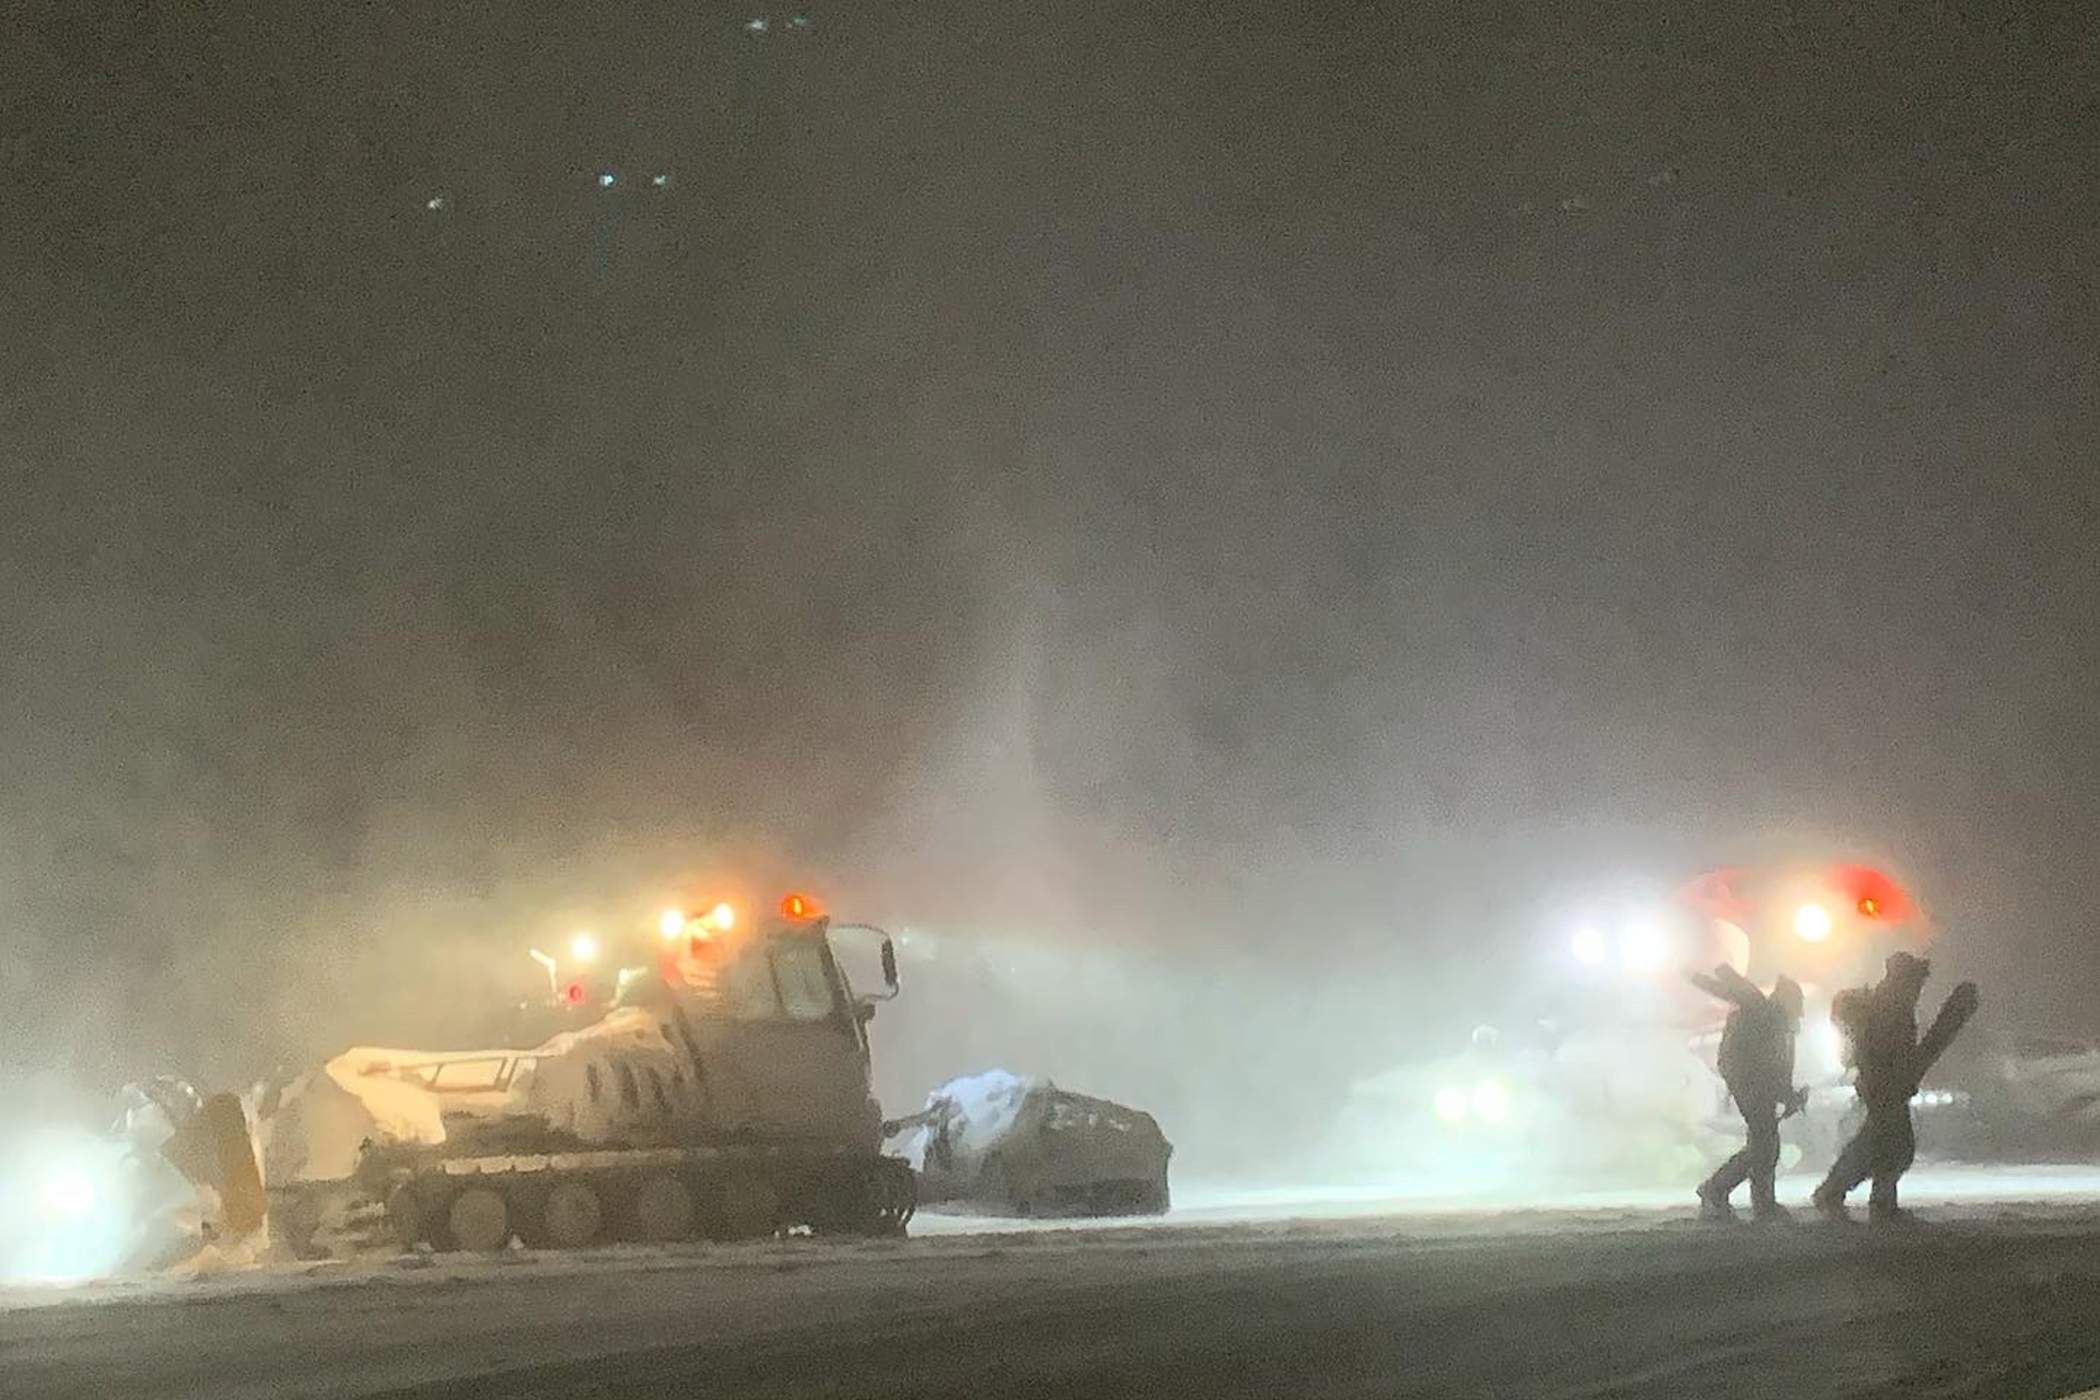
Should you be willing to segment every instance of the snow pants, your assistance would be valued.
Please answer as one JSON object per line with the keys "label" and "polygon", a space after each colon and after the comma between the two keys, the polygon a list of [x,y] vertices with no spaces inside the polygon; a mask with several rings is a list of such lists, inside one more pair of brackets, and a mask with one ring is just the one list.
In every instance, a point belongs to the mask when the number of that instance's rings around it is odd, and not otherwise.
{"label": "snow pants", "polygon": [[1816,1194],[1818,1198],[1841,1201],[1846,1193],[1871,1177],[1870,1209],[1875,1212],[1893,1211],[1897,1205],[1898,1181],[1915,1159],[1915,1132],[1907,1099],[1891,1102],[1868,1101],[1865,1124],[1841,1151]]}
{"label": "snow pants", "polygon": [[1768,1213],[1776,1204],[1775,1178],[1781,1150],[1779,1126],[1779,1104],[1767,1098],[1736,1099],[1747,1130],[1746,1145],[1718,1168],[1701,1189],[1700,1195],[1723,1201],[1747,1179],[1750,1184],[1753,1209]]}

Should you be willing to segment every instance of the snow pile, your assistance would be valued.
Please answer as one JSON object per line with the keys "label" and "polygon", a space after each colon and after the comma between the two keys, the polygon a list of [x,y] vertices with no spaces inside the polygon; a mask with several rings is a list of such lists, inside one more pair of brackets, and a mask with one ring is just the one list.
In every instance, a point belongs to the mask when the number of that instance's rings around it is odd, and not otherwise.
{"label": "snow pile", "polygon": [[539,1116],[552,1127],[590,1143],[621,1141],[623,1125],[646,1111],[644,1085],[651,1097],[685,1091],[684,1059],[666,1035],[664,1021],[647,1009],[620,1007],[589,1026],[555,1036],[537,1050],[512,1087],[518,1110]]}
{"label": "snow pile", "polygon": [[917,1129],[905,1143],[904,1154],[916,1171],[927,1171],[927,1154],[939,1144],[956,1158],[967,1160],[987,1152],[1016,1121],[1030,1092],[1054,1087],[1048,1079],[996,1069],[948,1081],[927,1096],[926,1111],[934,1116],[931,1122]]}
{"label": "snow pile", "polygon": [[302,1075],[283,1091],[273,1112],[261,1118],[257,1133],[264,1178],[267,1183],[336,1180],[350,1175],[366,1142],[435,1144],[444,1141],[445,1132],[436,1098],[417,1084],[398,1076],[404,1056],[389,1050],[361,1047],[342,1053],[319,1070]]}
{"label": "snow pile", "polygon": [[683,1062],[655,1013],[630,1006],[529,1050],[497,1049],[432,1052],[370,1047],[352,1048],[290,1084],[260,1118],[257,1135],[266,1182],[339,1180],[351,1175],[366,1144],[437,1146],[448,1141],[447,1116],[470,1119],[535,1117],[552,1129],[591,1144],[619,1141],[629,1120],[648,1113],[660,1096],[685,1090]]}

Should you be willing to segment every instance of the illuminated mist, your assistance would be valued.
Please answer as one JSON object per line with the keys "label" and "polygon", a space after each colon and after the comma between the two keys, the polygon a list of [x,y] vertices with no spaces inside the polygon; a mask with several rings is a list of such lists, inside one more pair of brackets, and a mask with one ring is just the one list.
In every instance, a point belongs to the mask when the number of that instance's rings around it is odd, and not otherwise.
{"label": "illuminated mist", "polygon": [[[1919,880],[1947,932],[1944,966],[1982,979],[2009,1021],[2086,1026],[2099,964],[2078,951],[2100,896],[2091,538],[2096,447],[2092,214],[2065,35],[1913,24],[1899,5],[1848,19],[1674,10],[1668,36],[1610,35],[1554,11],[1208,6],[1177,18],[995,3],[820,15],[797,49],[754,47],[726,9],[289,11],[16,9],[0,54],[0,1021],[0,1082],[33,1110],[93,1107],[123,1079],[164,1070],[226,1085],[360,1041],[440,1039],[543,938],[650,916],[665,892],[727,873],[911,933],[905,995],[877,1020],[880,1087],[895,1112],[950,1075],[1000,1064],[1154,1108],[1191,1169],[1256,1172],[1318,1134],[1355,1078],[1455,1046],[1525,971],[1553,892],[1610,871],[1675,876],[1773,839],[1893,853]],[[1929,92],[1891,74],[1951,72],[1962,85]]]}

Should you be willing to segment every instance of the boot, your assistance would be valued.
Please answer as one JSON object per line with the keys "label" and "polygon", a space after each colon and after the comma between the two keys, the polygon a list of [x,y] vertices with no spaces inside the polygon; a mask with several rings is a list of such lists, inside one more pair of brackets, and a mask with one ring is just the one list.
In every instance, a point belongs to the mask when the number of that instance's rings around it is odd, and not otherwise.
{"label": "boot", "polygon": [[1817,1213],[1826,1220],[1841,1223],[1849,1223],[1852,1219],[1842,1193],[1819,1186],[1812,1195],[1812,1204]]}
{"label": "boot", "polygon": [[1875,1183],[1870,1199],[1869,1212],[1869,1222],[1876,1224],[1898,1225],[1915,1223],[1915,1217],[1899,1205],[1894,1181]]}
{"label": "boot", "polygon": [[1892,1196],[1885,1199],[1878,1196],[1870,1201],[1868,1218],[1871,1224],[1895,1226],[1912,1225],[1918,1223],[1917,1217],[1911,1212],[1900,1207]]}
{"label": "boot", "polygon": [[1700,1205],[1700,1218],[1705,1221],[1718,1222],[1732,1221],[1737,1217],[1726,1196],[1716,1191],[1710,1182],[1701,1185],[1696,1192]]}

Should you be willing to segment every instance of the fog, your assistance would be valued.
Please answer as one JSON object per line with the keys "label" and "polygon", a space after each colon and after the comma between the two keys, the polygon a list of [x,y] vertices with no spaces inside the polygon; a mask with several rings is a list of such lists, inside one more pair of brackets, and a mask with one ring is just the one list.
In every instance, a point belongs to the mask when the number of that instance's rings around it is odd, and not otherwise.
{"label": "fog", "polygon": [[809,887],[841,915],[915,931],[905,995],[878,1020],[878,1078],[894,1112],[948,1075],[999,1064],[1142,1102],[1217,1164],[1259,1164],[1269,1133],[1306,1131],[1353,1076],[1442,1046],[1497,1010],[1561,888],[1617,871],[1669,877],[1774,848],[1887,858],[1915,879],[1943,930],[1941,954],[2007,1022],[2091,1031],[2095,741],[2095,184],[2090,20],[1870,5],[1837,12],[1363,7],[1315,20],[1254,5],[1090,18],[1016,4],[813,10],[807,30],[748,31],[742,11],[632,3],[571,7],[10,9],[0,63],[0,1079],[70,1103],[163,1069],[226,1084],[360,1040],[423,1042],[562,930],[640,923],[671,894]]}

